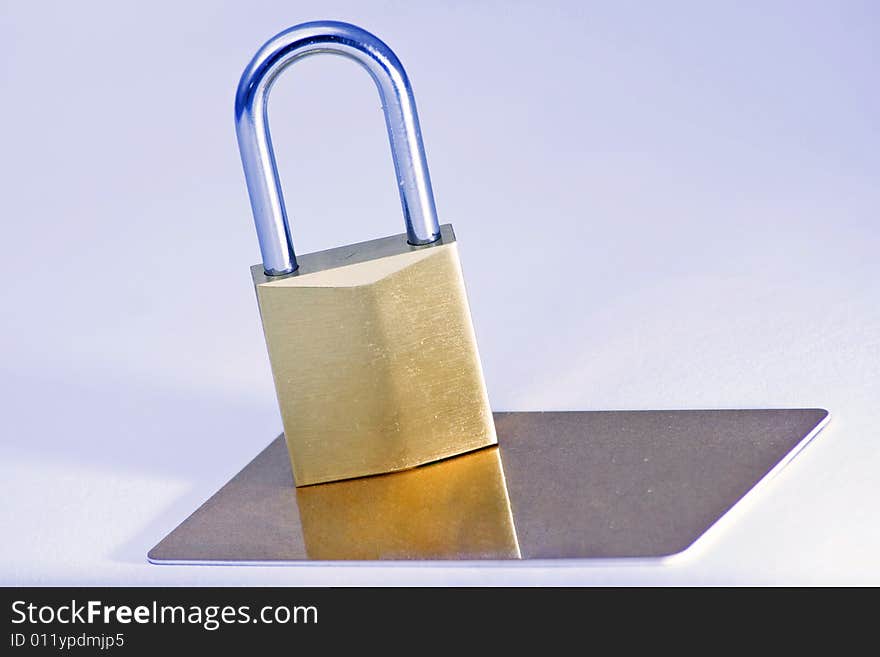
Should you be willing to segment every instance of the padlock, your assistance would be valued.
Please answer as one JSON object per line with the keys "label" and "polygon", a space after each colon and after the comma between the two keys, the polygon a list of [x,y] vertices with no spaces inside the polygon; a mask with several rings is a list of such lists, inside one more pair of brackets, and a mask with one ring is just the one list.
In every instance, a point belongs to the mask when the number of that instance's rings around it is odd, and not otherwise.
{"label": "padlock", "polygon": [[[399,59],[379,38],[355,26],[337,22],[311,22],[282,31],[259,50],[242,75],[235,101],[236,130],[263,261],[251,268],[295,482],[301,486],[401,470],[492,445],[497,441],[462,276],[456,241],[451,225],[439,225],[411,86]],[[379,88],[406,225],[406,233],[299,256],[295,254],[268,128],[266,99],[279,73],[298,59],[318,52],[344,55],[365,67]]]}

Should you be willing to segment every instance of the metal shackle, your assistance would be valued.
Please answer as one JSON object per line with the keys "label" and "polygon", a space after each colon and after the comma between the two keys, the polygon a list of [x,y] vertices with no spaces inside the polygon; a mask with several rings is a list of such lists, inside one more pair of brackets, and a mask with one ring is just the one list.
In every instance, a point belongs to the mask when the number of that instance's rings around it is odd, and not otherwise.
{"label": "metal shackle", "polygon": [[236,131],[266,275],[280,275],[293,272],[298,268],[268,126],[267,101],[273,83],[286,67],[303,57],[320,53],[343,55],[361,64],[370,74],[377,86],[382,102],[409,243],[416,245],[428,244],[437,240],[440,232],[414,98],[410,83],[401,63],[388,46],[369,32],[350,24],[332,21],[320,21],[301,24],[283,31],[264,44],[244,70],[236,93],[235,106]]}

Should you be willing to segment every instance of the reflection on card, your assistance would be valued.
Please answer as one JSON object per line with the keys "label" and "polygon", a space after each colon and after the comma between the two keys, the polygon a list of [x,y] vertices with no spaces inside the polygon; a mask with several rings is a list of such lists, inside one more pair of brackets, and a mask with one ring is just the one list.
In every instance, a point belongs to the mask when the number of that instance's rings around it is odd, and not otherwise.
{"label": "reflection on card", "polygon": [[520,555],[498,448],[492,447],[402,472],[299,488],[296,492],[307,552],[310,559],[329,560],[516,558]]}

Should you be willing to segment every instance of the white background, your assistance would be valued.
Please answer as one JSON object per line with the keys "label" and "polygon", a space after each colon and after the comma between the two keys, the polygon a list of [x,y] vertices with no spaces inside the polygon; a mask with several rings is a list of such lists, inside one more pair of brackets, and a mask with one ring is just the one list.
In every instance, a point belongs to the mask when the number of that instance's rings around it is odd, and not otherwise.
{"label": "white background", "polygon": [[[880,10],[875,2],[656,3],[151,2],[7,2],[0,17],[0,213],[0,369],[0,584],[691,583],[880,583],[880,257],[880,84]],[[278,434],[281,428],[248,268],[260,258],[233,131],[232,101],[239,74],[261,43],[292,23],[323,18],[347,20],[373,31],[397,51],[414,84],[439,212],[457,230],[490,396],[496,410],[808,407],[830,408],[833,421],[814,443],[698,553],[675,566],[552,568],[265,568],[163,567],[147,565],[144,553]],[[298,251],[306,252],[403,231],[378,97],[367,74],[342,58],[311,58],[285,73],[270,99],[273,135]]]}

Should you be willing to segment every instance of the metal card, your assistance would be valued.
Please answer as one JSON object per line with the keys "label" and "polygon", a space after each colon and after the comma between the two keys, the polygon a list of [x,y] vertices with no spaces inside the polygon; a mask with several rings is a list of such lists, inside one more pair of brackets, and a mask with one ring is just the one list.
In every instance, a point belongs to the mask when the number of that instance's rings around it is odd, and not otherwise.
{"label": "metal card", "polygon": [[283,435],[277,438],[237,475],[149,552],[148,560],[158,564],[277,564],[435,560],[526,562],[530,560],[659,559],[685,551],[753,489],[781,469],[828,421],[828,412],[820,409],[764,410],[541,412],[507,412],[494,415],[500,445],[402,472],[295,489]]}

